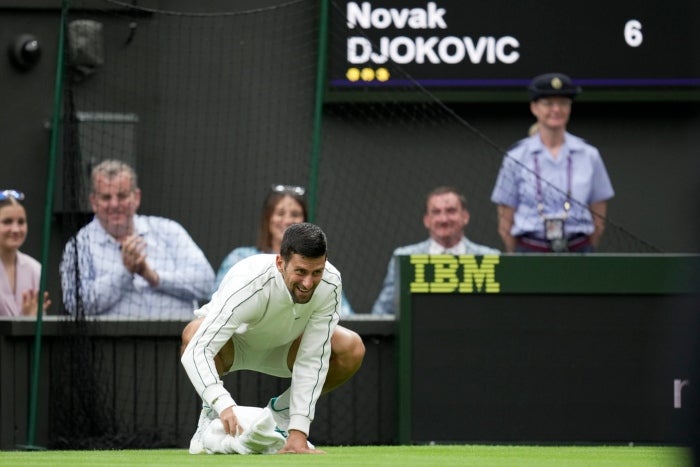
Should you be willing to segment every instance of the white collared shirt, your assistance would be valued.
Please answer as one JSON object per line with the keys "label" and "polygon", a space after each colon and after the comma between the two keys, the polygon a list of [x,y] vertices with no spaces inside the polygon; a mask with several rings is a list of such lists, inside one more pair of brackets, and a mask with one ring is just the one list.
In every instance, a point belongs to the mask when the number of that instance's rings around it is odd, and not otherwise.
{"label": "white collared shirt", "polygon": [[437,242],[436,242],[432,237],[429,241],[429,247],[428,254],[444,254],[459,255],[463,255],[467,253],[467,248],[464,237],[461,241],[451,247],[447,248]]}
{"label": "white collared shirt", "polygon": [[143,236],[146,244],[147,261],[159,275],[159,284],[155,287],[150,287],[143,277],[130,274],[123,264],[119,243],[104,229],[96,217],[79,231],[77,235],[66,244],[60,268],[64,304],[71,314],[77,314],[81,305],[86,315],[132,319],[191,319],[198,300],[207,300],[214,280],[214,272],[205,255],[181,225],[172,220],[159,217],[135,215],[134,220],[135,232]]}

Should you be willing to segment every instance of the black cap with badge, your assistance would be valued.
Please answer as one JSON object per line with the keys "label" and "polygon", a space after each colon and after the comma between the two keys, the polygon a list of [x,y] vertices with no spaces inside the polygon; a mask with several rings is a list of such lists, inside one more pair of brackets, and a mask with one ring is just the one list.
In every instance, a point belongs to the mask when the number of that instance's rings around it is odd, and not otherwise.
{"label": "black cap with badge", "polygon": [[534,101],[542,97],[557,96],[572,98],[576,97],[582,91],[579,86],[575,86],[571,80],[567,75],[560,73],[548,73],[537,76],[533,79],[528,87],[528,91],[530,95],[531,100]]}

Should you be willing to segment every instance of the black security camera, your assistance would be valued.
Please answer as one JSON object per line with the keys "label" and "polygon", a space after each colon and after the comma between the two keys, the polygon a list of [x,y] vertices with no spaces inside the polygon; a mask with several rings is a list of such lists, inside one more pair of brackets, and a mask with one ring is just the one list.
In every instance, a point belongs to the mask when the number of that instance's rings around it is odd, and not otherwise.
{"label": "black security camera", "polygon": [[14,66],[22,71],[29,70],[37,64],[41,55],[41,48],[38,39],[34,36],[30,34],[22,34],[15,37],[8,47],[8,53],[11,61]]}

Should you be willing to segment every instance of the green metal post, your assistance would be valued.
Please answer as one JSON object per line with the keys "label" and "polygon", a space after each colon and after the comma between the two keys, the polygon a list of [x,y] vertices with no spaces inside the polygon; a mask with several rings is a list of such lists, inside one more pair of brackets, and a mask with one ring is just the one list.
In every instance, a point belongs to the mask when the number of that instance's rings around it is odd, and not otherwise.
{"label": "green metal post", "polygon": [[412,316],[410,284],[412,278],[410,272],[410,256],[399,256],[391,259],[397,262],[396,269],[399,273],[399,279],[400,309],[397,318],[397,357],[397,386],[396,390],[397,398],[397,443],[402,444],[411,444],[412,432],[412,414],[411,410],[412,400],[412,369],[413,365]]}
{"label": "green metal post", "polygon": [[325,94],[328,39],[328,27],[329,15],[328,0],[321,0],[320,5],[317,68],[314,111],[313,124],[313,129],[311,153],[311,163],[308,186],[308,213],[310,222],[315,222],[317,203],[318,177],[320,160],[322,119],[323,115],[323,105]]}
{"label": "green metal post", "polygon": [[28,421],[26,449],[39,449],[35,446],[39,380],[40,376],[43,308],[43,297],[47,287],[47,282],[52,218],[57,150],[60,127],[61,101],[63,82],[64,56],[65,28],[69,5],[69,0],[63,0],[59,31],[56,73],[55,83],[48,173],[47,177],[45,210],[43,230],[42,259],[42,269],[40,283],[39,301],[37,314],[31,380]]}

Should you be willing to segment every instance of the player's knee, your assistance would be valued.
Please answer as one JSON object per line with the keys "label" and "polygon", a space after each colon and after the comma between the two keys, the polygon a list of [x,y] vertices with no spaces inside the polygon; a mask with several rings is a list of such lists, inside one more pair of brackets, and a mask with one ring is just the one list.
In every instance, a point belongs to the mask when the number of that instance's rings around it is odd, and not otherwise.
{"label": "player's knee", "polygon": [[333,354],[336,356],[337,364],[347,370],[350,371],[356,370],[360,366],[365,354],[365,347],[361,337],[354,331],[343,329],[342,333],[334,343]]}
{"label": "player's knee", "polygon": [[364,344],[361,337],[357,333],[353,332],[352,341],[352,350],[351,348],[352,359],[359,364],[363,360],[366,350]]}

